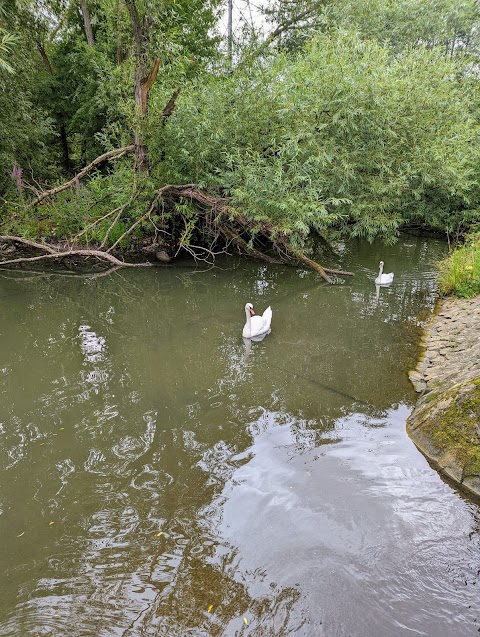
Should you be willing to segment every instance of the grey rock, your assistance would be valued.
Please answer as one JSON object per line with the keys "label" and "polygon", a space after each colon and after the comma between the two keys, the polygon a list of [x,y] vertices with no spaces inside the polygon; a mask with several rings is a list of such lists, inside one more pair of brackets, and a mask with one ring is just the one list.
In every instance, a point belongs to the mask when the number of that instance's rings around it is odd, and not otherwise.
{"label": "grey rock", "polygon": [[[445,299],[440,302],[438,312],[426,327],[423,340],[424,352],[415,370],[409,371],[409,377],[416,391],[422,394],[407,422],[407,431],[418,448],[444,473],[461,486],[480,496],[480,474],[467,475],[469,471],[465,464],[464,456],[454,447],[439,449],[433,438],[434,429],[431,425],[450,409],[454,396],[461,399],[478,386],[472,382],[480,380],[480,295],[474,299]],[[480,422],[478,428],[478,441],[472,440],[472,445],[480,444]]]}

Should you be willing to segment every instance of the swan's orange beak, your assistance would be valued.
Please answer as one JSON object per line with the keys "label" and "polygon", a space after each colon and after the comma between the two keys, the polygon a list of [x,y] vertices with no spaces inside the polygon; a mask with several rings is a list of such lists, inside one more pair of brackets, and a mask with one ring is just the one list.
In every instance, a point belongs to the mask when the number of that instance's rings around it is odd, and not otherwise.
{"label": "swan's orange beak", "polygon": [[253,309],[254,308],[250,308],[250,312],[251,316],[255,315],[255,313]]}

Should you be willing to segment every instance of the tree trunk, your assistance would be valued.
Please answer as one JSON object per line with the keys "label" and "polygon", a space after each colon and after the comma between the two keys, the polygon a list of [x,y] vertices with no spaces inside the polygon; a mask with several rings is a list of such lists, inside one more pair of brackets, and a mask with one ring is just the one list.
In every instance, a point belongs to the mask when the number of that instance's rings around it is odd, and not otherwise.
{"label": "tree trunk", "polygon": [[141,19],[136,5],[134,0],[125,0],[126,5],[129,12],[130,20],[135,46],[135,93],[136,115],[137,121],[134,135],[135,153],[135,171],[140,172],[148,170],[148,163],[147,150],[144,143],[142,135],[142,127],[148,111],[148,94],[150,89],[156,78],[160,63],[159,57],[154,59],[150,72],[147,73],[147,64],[149,33],[148,21],[145,16]]}
{"label": "tree trunk", "polygon": [[66,129],[65,124],[61,121],[59,125],[60,133],[60,139],[62,151],[62,159],[64,170],[68,176],[71,172],[71,167],[69,153],[68,141]]}
{"label": "tree trunk", "polygon": [[137,58],[136,62],[135,77],[135,97],[137,120],[136,129],[134,134],[135,154],[135,170],[140,172],[148,170],[148,165],[147,150],[144,143],[142,135],[142,127],[148,112],[148,93],[157,75],[160,62],[159,58],[155,58],[147,76],[143,59]]}
{"label": "tree trunk", "polygon": [[95,43],[91,23],[90,13],[88,7],[87,0],[79,0],[82,15],[84,23],[84,26],[87,43],[88,45],[93,47]]}
{"label": "tree trunk", "polygon": [[121,17],[121,8],[120,6],[121,0],[116,0],[116,18],[115,22],[116,26],[115,29],[116,49],[117,65],[119,65],[123,62],[125,58],[122,40]]}
{"label": "tree trunk", "polygon": [[134,167],[136,172],[144,172],[148,170],[147,150],[144,143],[141,129],[146,111],[143,107],[143,90],[142,92],[143,79],[145,75],[143,66],[137,58],[135,72],[135,93],[136,115],[136,120],[134,136],[135,154],[135,160]]}
{"label": "tree trunk", "polygon": [[228,15],[227,38],[228,62],[229,70],[232,71],[233,57],[233,0],[228,0],[227,5]]}
{"label": "tree trunk", "polygon": [[144,113],[143,101],[142,97],[143,93],[142,88],[143,82],[146,75],[146,51],[147,39],[145,31],[145,20],[141,20],[138,11],[135,0],[125,0],[129,15],[135,46],[135,93],[136,115],[136,123],[134,136],[135,154],[135,160],[134,165],[135,171],[140,172],[147,171],[148,167],[146,147],[143,142],[142,134],[141,130]]}
{"label": "tree trunk", "polygon": [[48,57],[42,42],[37,42],[37,46],[41,56],[42,60],[43,63],[46,70],[49,75],[53,76],[53,70]]}

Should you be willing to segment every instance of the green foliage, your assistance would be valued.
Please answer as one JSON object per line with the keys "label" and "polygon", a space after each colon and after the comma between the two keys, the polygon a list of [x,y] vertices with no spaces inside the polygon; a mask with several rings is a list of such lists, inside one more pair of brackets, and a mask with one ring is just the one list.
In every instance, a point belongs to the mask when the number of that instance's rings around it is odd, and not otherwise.
{"label": "green foliage", "polygon": [[[42,103],[56,119],[58,124],[64,123],[69,137],[71,158],[77,169],[88,163],[105,150],[122,144],[126,136],[120,132],[125,127],[125,116],[122,110],[122,101],[127,97],[122,91],[120,82],[121,74],[107,55],[99,48],[91,47],[78,38],[68,38],[51,47],[50,61],[55,70],[53,75],[43,74]],[[116,127],[112,126],[115,121]]]}
{"label": "green foliage", "polygon": [[[55,242],[74,239],[79,243],[96,245],[102,241],[118,211],[123,208],[122,213],[116,225],[110,232],[106,246],[112,245],[121,234],[140,216],[144,213],[153,196],[153,186],[147,177],[134,177],[130,160],[119,160],[111,172],[93,174],[85,185],[81,182],[76,182],[73,186],[42,206],[32,211],[19,202],[10,204],[3,209],[4,215],[0,219],[2,226],[2,233],[41,239],[50,242]],[[110,216],[101,220],[106,215],[113,212]],[[122,246],[128,245],[128,240]],[[137,236],[141,233],[141,227]]]}
{"label": "green foliage", "polygon": [[264,5],[263,10],[267,20],[274,25],[293,23],[293,28],[286,30],[278,40],[277,46],[283,50],[300,51],[316,31],[322,30],[326,32],[333,27],[354,29],[364,39],[374,39],[389,46],[393,51],[398,52],[411,47],[438,48],[444,56],[471,56],[478,60],[479,50],[478,22],[480,17],[478,3],[474,0],[327,0],[320,2],[313,0],[299,0],[295,2],[286,2],[279,0]]}
{"label": "green foliage", "polygon": [[183,94],[176,113],[163,128],[159,111],[152,112],[149,145],[160,178],[175,182],[193,182],[232,196],[234,205],[253,222],[268,222],[300,245],[311,229],[325,233],[333,227],[357,236],[393,238],[401,225],[415,222],[444,229],[455,211],[470,207],[471,199],[478,197],[477,181],[478,151],[472,143],[479,131],[469,112],[469,98],[458,81],[455,63],[440,56],[435,50],[415,49],[393,57],[389,49],[349,31],[333,31],[313,38],[303,53],[292,57],[283,53],[229,78],[213,78],[191,87],[187,95]]}
{"label": "green foliage", "polygon": [[452,294],[461,297],[470,298],[480,294],[480,233],[474,233],[469,236],[464,244],[455,248],[439,265],[440,274],[439,281],[439,285],[443,294]]}
{"label": "green foliage", "polygon": [[13,67],[9,63],[6,58],[11,52],[11,47],[15,44],[16,40],[15,36],[7,32],[0,28],[0,70],[4,71],[8,73],[13,73],[14,71]]}
{"label": "green foliage", "polygon": [[416,47],[437,48],[444,56],[461,56],[470,55],[478,57],[479,38],[478,33],[479,8],[476,0],[386,0],[341,0],[327,4],[323,14],[325,22],[332,25],[353,27],[365,38],[373,38],[391,47],[393,51],[398,52],[406,48]]}
{"label": "green foliage", "polygon": [[[222,2],[134,0],[145,35],[141,53],[135,43],[128,5],[114,0],[88,0],[95,43],[88,47],[77,4],[46,0],[39,5],[29,0],[6,0],[6,10],[0,16],[0,28],[17,39],[7,58],[15,73],[0,69],[0,161],[0,193],[10,204],[3,216],[3,227],[54,238],[81,235],[81,240],[100,241],[110,227],[110,216],[82,235],[82,231],[113,209],[125,206],[117,225],[108,232],[110,244],[143,213],[155,189],[167,183],[194,183],[212,193],[231,197],[232,214],[243,214],[256,232],[267,227],[288,237],[295,247],[302,248],[312,230],[327,235],[340,233],[392,241],[402,225],[419,225],[455,233],[480,221],[480,157],[478,147],[480,95],[476,71],[479,17],[475,0],[341,0],[323,2],[269,3],[268,13],[273,25],[284,24],[281,37],[259,47],[257,40],[245,43],[245,58],[232,73],[225,73],[214,28]],[[104,165],[73,192],[65,192],[40,213],[21,209],[31,187],[58,182],[106,150],[131,143],[135,132],[145,137],[151,172],[132,199],[133,170],[126,157],[115,167]],[[134,100],[135,69],[147,70],[157,55],[162,64],[149,96],[149,117],[138,118]],[[183,202],[160,213],[187,226],[174,229],[184,246],[196,240],[197,211]],[[175,89],[182,89],[172,116],[165,118],[163,112]],[[136,229],[139,237],[148,230],[143,222]]]}
{"label": "green foliage", "polygon": [[36,104],[36,86],[24,69],[32,64],[31,52],[19,44],[16,49],[16,54],[11,61],[13,73],[0,69],[0,194],[14,200],[22,199],[25,194],[22,186],[18,187],[12,175],[15,162],[23,173],[22,183],[27,182],[31,183],[34,175],[34,186],[40,181],[54,178],[56,173],[56,156],[52,155],[49,145],[55,141],[55,132],[52,118]]}
{"label": "green foliage", "polygon": [[[77,4],[46,0],[39,4],[31,0],[5,0],[5,9],[0,10],[0,83],[3,94],[0,98],[0,131],[8,143],[0,145],[0,194],[7,194],[12,181],[9,176],[14,160],[23,168],[25,177],[33,172],[35,181],[60,181],[108,149],[131,143],[134,125],[134,50],[130,20],[126,5],[113,0],[89,0],[95,46],[87,46],[83,21]],[[196,75],[215,57],[216,40],[212,27],[217,16],[218,1],[183,0],[176,2],[147,2],[136,0],[139,12],[149,26],[149,41],[145,51],[147,65],[153,56],[160,56],[163,65],[157,80],[160,95],[170,95],[177,82]]]}

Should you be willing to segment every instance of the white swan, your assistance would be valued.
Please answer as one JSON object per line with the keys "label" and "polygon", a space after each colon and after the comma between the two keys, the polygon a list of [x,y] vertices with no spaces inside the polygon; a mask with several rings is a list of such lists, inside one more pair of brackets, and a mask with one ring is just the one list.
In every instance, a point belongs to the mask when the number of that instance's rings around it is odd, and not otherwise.
{"label": "white swan", "polygon": [[375,284],[378,285],[386,285],[392,283],[394,277],[394,273],[383,274],[384,261],[380,261],[379,267],[380,266],[378,277],[375,280]]}
{"label": "white swan", "polygon": [[272,310],[270,306],[265,310],[262,316],[255,315],[252,303],[248,303],[245,305],[246,321],[242,334],[244,338],[253,338],[265,334],[271,329]]}

